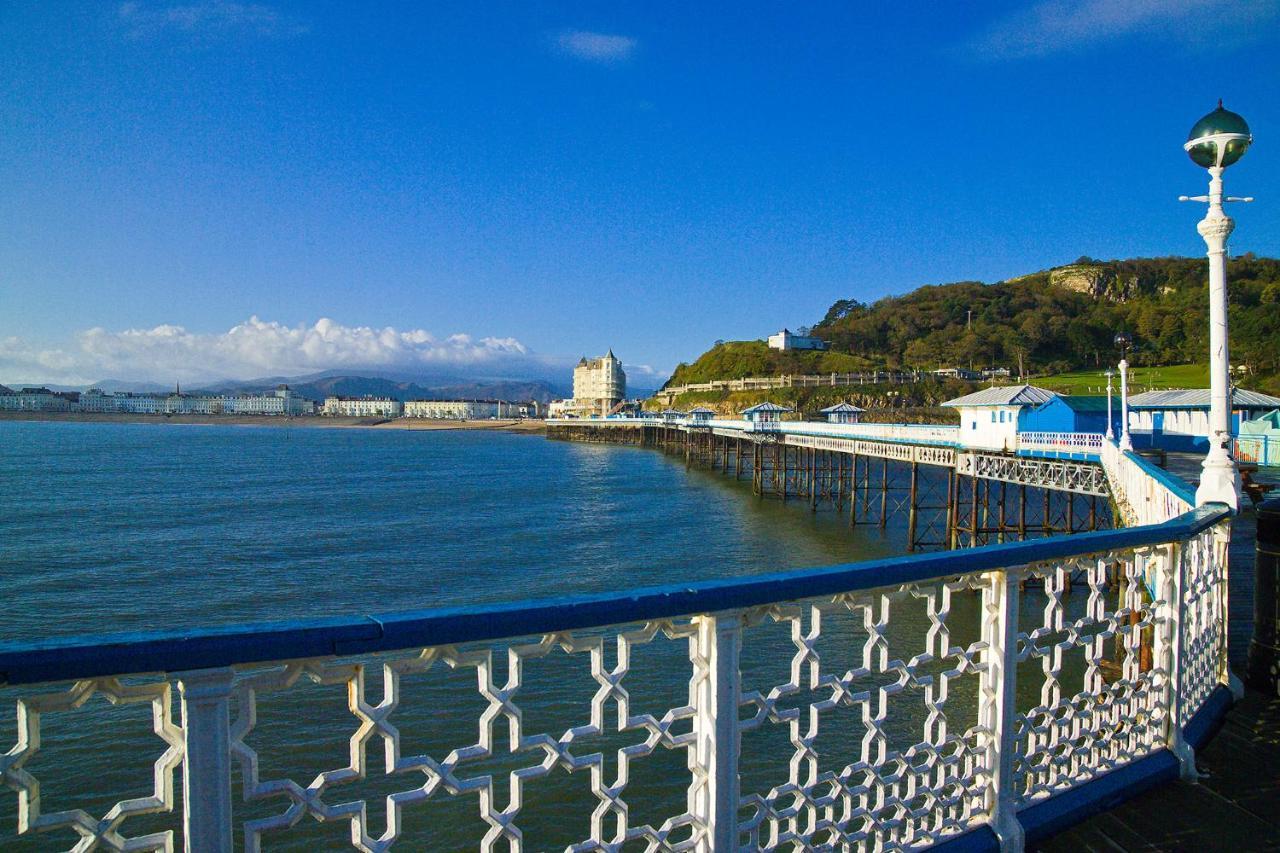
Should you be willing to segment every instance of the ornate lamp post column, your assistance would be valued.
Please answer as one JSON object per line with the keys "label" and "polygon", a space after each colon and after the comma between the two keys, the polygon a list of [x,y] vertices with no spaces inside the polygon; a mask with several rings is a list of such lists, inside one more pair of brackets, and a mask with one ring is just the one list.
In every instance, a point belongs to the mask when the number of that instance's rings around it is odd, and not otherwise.
{"label": "ornate lamp post column", "polygon": [[1127,332],[1119,332],[1113,340],[1122,355],[1118,365],[1120,380],[1121,414],[1121,431],[1119,443],[1119,449],[1123,451],[1129,451],[1133,450],[1130,434],[1127,388],[1127,372],[1128,368],[1127,351],[1132,347],[1132,338]]}
{"label": "ornate lamp post column", "polygon": [[1105,372],[1107,383],[1107,408],[1105,438],[1110,439],[1114,438],[1112,408],[1112,382],[1113,372],[1109,367]]}
{"label": "ornate lamp post column", "polygon": [[1230,376],[1228,342],[1228,302],[1226,284],[1226,244],[1235,222],[1224,213],[1223,202],[1253,200],[1249,198],[1224,197],[1222,175],[1226,167],[1240,159],[1252,141],[1248,125],[1240,115],[1224,109],[1220,100],[1218,108],[1202,118],[1193,127],[1184,148],[1195,163],[1207,169],[1210,176],[1208,195],[1179,199],[1206,202],[1209,209],[1196,228],[1207,244],[1209,263],[1210,381],[1209,446],[1196,495],[1197,504],[1212,502],[1226,503],[1234,509],[1239,507],[1239,474],[1231,454],[1230,411]]}

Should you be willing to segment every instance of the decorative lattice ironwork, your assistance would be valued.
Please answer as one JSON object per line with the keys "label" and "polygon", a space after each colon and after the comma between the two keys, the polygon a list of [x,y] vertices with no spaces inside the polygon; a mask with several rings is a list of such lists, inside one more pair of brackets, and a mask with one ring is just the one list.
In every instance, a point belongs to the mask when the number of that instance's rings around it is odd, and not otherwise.
{"label": "decorative lattice ironwork", "polygon": [[970,476],[1086,495],[1109,496],[1109,491],[1106,473],[1100,465],[1087,462],[1042,459],[977,452],[959,454],[957,461],[957,472]]}
{"label": "decorative lattice ironwork", "polygon": [[[973,723],[973,704],[957,707],[948,704],[956,680],[977,681],[990,665],[983,659],[987,644],[977,639],[961,644],[952,643],[951,603],[954,592],[981,588],[982,577],[967,577],[929,585],[907,585],[877,592],[843,595],[824,601],[756,609],[748,615],[748,625],[768,621],[788,624],[794,651],[788,682],[745,692],[741,703],[753,713],[743,723],[744,732],[766,725],[786,726],[794,752],[787,763],[787,777],[766,790],[743,795],[741,803],[750,816],[741,827],[746,846],[765,849],[902,848],[924,844],[964,829],[986,817],[983,795],[989,775],[983,741],[988,733]],[[839,728],[839,737],[859,739],[858,755],[849,763],[827,761],[814,744],[824,727],[835,725],[827,716],[838,708],[854,709],[861,722],[857,729]],[[849,656],[822,655],[823,620],[849,616],[862,638]],[[914,655],[896,655],[902,636],[890,637],[893,611],[922,605],[930,627],[910,640]],[[891,705],[900,719],[906,702],[918,706],[920,724],[904,747],[889,732]],[[787,699],[808,698],[793,708]]]}
{"label": "decorative lattice ironwork", "polygon": [[[79,838],[73,850],[100,849],[126,851],[173,850],[173,832],[169,831],[129,837],[125,821],[134,816],[174,811],[174,774],[184,755],[183,730],[173,722],[171,685],[167,680],[135,684],[125,683],[114,677],[74,682],[66,689],[21,697],[17,703],[18,738],[16,745],[0,758],[0,778],[18,794],[18,833],[72,830]],[[43,810],[40,781],[25,768],[42,748],[42,716],[80,709],[97,695],[114,706],[149,702],[152,710],[152,730],[166,746],[153,764],[151,795],[118,801],[104,816],[95,817],[83,809],[73,808],[51,812]]]}
{"label": "decorative lattice ironwork", "polygon": [[[1018,660],[1040,663],[1040,694],[1036,703],[1016,717],[1018,763],[1014,781],[1021,802],[1031,801],[1059,792],[1152,752],[1165,744],[1169,678],[1163,662],[1153,661],[1154,631],[1168,621],[1168,601],[1150,599],[1143,581],[1151,554],[1127,552],[1082,557],[1075,560],[1029,566],[1024,576],[1042,581],[1044,604],[1034,629],[1018,632]],[[1083,612],[1074,618],[1067,614],[1067,588],[1073,574],[1084,579],[1086,595]]]}
{"label": "decorative lattice ironwork", "polygon": [[[696,734],[680,724],[693,718],[695,712],[690,704],[665,709],[660,716],[633,712],[625,680],[631,672],[632,650],[660,638],[688,641],[693,669],[691,692],[705,676],[706,663],[699,653],[694,622],[665,620],[606,633],[559,633],[507,647],[507,679],[502,683],[494,682],[494,648],[439,647],[383,662],[380,697],[369,698],[365,663],[297,662],[247,676],[234,687],[239,712],[232,728],[232,748],[241,765],[245,800],[282,800],[288,807],[275,816],[245,823],[246,848],[260,850],[264,836],[292,827],[308,816],[320,821],[350,821],[352,845],[362,851],[386,851],[400,838],[402,810],[432,798],[475,796],[481,819],[490,827],[481,842],[483,849],[517,849],[527,842],[519,822],[526,787],[557,769],[587,773],[598,804],[591,817],[591,835],[571,850],[614,850],[629,842],[645,842],[653,849],[691,849],[704,829],[691,811],[681,810],[659,826],[631,825],[626,798],[631,765],[661,749],[692,750]],[[289,778],[261,780],[257,753],[246,741],[257,722],[257,695],[269,691],[287,690],[303,678],[322,685],[344,685],[356,727],[350,738],[349,764],[320,774],[306,784]],[[487,707],[479,719],[477,739],[438,756],[402,754],[400,732],[392,720],[401,701],[401,678],[424,674],[434,667],[472,670]],[[526,662],[558,653],[589,656],[592,676],[598,686],[583,724],[555,732],[528,732],[521,704]],[[384,774],[405,777],[405,789],[387,796],[385,828],[378,834],[370,825],[366,800],[342,801],[342,785],[365,778],[371,770],[367,749],[381,740]],[[606,779],[602,753],[578,754],[575,743],[609,731],[634,733],[637,739],[618,751],[616,776]],[[528,763],[509,773],[505,792],[491,773],[470,773],[470,767],[493,758],[502,751],[528,756]],[[616,642],[617,662],[611,669],[605,664],[605,644]],[[692,789],[705,784],[705,773],[699,778],[697,761],[691,761]]]}
{"label": "decorative lattice ironwork", "polygon": [[1215,687],[1225,680],[1227,643],[1226,628],[1226,590],[1227,538],[1223,530],[1211,529],[1202,532],[1180,547],[1181,569],[1181,599],[1179,611],[1181,622],[1181,656],[1178,686],[1184,718],[1194,714],[1203,704]]}

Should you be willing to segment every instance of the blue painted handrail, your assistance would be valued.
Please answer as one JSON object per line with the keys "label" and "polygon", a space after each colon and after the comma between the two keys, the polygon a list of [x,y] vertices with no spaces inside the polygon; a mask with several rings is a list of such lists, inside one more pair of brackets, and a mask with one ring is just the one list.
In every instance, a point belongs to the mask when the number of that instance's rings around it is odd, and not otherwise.
{"label": "blue painted handrail", "polygon": [[1231,516],[1229,508],[1218,504],[1201,507],[1162,524],[995,545],[691,584],[639,588],[618,594],[552,598],[517,603],[407,611],[361,616],[251,624],[174,631],[131,633],[0,643],[0,684],[25,684],[137,673],[171,672],[310,657],[359,654],[497,639],[719,611],[935,579],[1093,553],[1155,545],[1188,538]]}
{"label": "blue painted handrail", "polygon": [[1184,481],[1146,459],[1133,451],[1125,451],[1125,456],[1131,460],[1140,467],[1150,476],[1155,479],[1191,506],[1195,506],[1196,502],[1194,491]]}

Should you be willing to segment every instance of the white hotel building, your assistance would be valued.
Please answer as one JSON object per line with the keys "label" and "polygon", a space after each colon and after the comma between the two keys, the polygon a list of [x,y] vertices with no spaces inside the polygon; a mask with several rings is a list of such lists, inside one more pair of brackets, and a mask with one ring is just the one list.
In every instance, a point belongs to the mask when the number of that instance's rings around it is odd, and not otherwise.
{"label": "white hotel building", "polygon": [[268,394],[219,395],[205,394],[184,394],[178,391],[170,394],[135,394],[125,393],[107,394],[95,388],[80,394],[76,411],[101,413],[114,412],[133,414],[260,415],[281,415],[292,416],[313,414],[314,404],[285,385],[281,385]]}
{"label": "white hotel building", "polygon": [[497,400],[413,400],[404,403],[404,416],[413,418],[463,420],[472,419],[511,418],[527,416],[528,406]]}
{"label": "white hotel building", "polygon": [[571,416],[586,417],[607,415],[616,406],[625,400],[626,390],[626,376],[621,363],[610,349],[605,356],[593,359],[582,358],[573,372],[573,399],[553,402],[549,411],[550,417]]}
{"label": "white hotel building", "polygon": [[397,418],[404,414],[404,404],[400,401],[385,397],[366,397],[352,398],[337,396],[326,397],[322,410],[322,414],[329,416]]}
{"label": "white hotel building", "polygon": [[0,411],[76,411],[75,394],[57,393],[42,387],[25,387],[15,391],[0,385]]}

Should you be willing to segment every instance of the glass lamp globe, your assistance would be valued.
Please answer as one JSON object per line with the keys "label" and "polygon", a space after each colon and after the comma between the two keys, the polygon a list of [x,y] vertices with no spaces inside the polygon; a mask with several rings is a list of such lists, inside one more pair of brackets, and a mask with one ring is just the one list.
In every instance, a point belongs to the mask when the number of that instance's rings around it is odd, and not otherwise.
{"label": "glass lamp globe", "polygon": [[1220,100],[1217,108],[1197,121],[1190,131],[1184,147],[1193,162],[1204,168],[1225,167],[1233,164],[1242,157],[1252,141],[1252,137],[1246,121],[1239,114],[1225,109]]}
{"label": "glass lamp globe", "polygon": [[1129,349],[1132,345],[1132,337],[1126,332],[1121,332],[1115,335],[1114,340],[1115,346],[1123,352]]}

